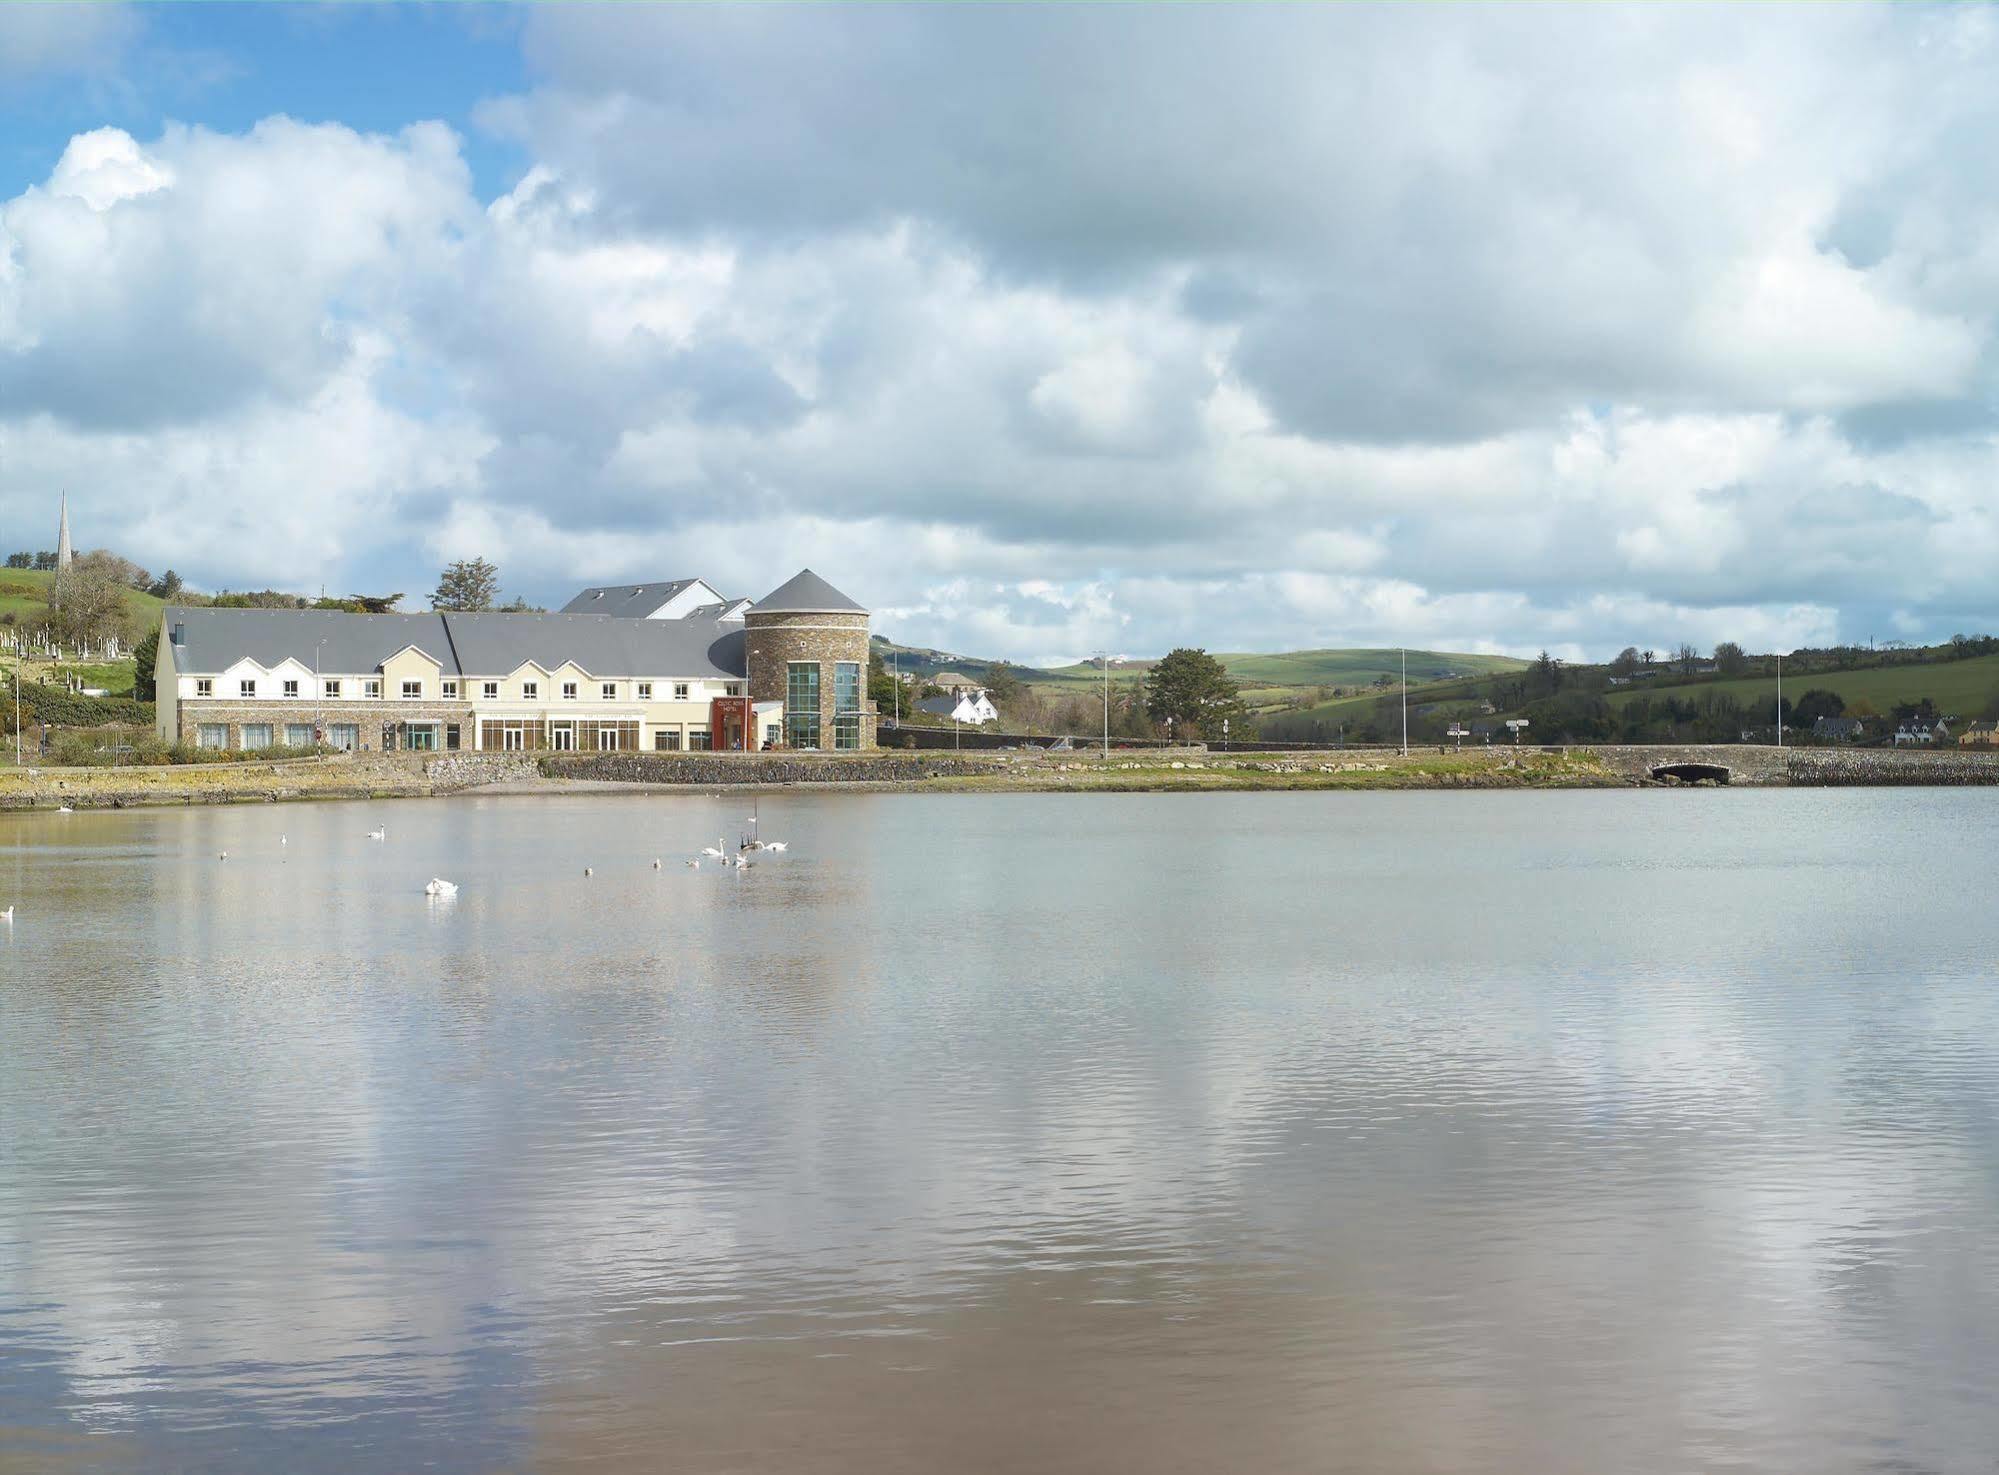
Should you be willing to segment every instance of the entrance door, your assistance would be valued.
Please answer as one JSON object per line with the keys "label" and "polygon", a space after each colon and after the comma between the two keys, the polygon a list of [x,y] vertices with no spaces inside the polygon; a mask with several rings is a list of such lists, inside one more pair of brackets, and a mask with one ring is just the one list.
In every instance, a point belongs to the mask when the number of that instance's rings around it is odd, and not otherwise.
{"label": "entrance door", "polygon": [[411,724],[407,730],[407,748],[412,751],[433,752],[437,750],[438,742],[437,727],[433,724]]}
{"label": "entrance door", "polygon": [[557,751],[573,751],[575,747],[575,730],[572,724],[551,725],[550,734],[550,746]]}
{"label": "entrance door", "polygon": [[525,747],[525,736],[524,729],[519,726],[507,726],[502,733],[502,750],[507,751],[523,751]]}

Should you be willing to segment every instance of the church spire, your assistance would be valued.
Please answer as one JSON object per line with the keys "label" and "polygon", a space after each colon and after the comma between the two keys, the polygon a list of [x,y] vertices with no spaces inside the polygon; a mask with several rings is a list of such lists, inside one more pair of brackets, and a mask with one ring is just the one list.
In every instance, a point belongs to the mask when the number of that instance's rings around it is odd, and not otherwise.
{"label": "church spire", "polygon": [[60,601],[64,573],[70,567],[73,557],[65,493],[60,500],[59,523],[54,578],[56,600]]}

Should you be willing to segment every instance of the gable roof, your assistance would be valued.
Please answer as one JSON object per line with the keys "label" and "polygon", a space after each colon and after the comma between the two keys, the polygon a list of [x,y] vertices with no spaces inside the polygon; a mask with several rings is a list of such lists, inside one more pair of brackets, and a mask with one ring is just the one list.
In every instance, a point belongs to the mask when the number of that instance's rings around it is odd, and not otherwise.
{"label": "gable roof", "polygon": [[644,617],[701,581],[693,578],[613,586],[594,586],[583,590],[566,604],[560,612],[567,614],[587,613],[628,617]]}
{"label": "gable roof", "polygon": [[445,675],[504,677],[529,661],[551,672],[572,661],[586,672],[603,675],[740,679],[744,673],[744,629],[740,623],[711,620],[644,620],[601,615],[485,613],[368,615],[321,611],[168,607],[162,616],[167,638],[180,625],[184,642],[172,655],[176,672],[190,674],[221,672],[247,656],[269,670],[291,656],[327,674],[370,673],[411,644],[433,653]]}
{"label": "gable roof", "polygon": [[804,569],[751,606],[750,614],[785,613],[850,613],[867,614],[867,610],[840,592],[811,570]]}

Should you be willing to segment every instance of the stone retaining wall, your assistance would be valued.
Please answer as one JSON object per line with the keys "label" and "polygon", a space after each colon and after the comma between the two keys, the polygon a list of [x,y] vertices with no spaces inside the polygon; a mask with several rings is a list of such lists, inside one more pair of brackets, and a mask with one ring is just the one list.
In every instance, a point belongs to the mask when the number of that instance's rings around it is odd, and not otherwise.
{"label": "stone retaining wall", "polygon": [[1787,778],[1793,786],[1975,786],[1999,784],[1999,752],[1813,748],[1787,750]]}
{"label": "stone retaining wall", "polygon": [[548,778],[669,785],[765,784],[905,782],[991,771],[993,761],[938,753],[906,754],[878,751],[853,755],[616,752],[567,755],[539,754],[539,772]]}

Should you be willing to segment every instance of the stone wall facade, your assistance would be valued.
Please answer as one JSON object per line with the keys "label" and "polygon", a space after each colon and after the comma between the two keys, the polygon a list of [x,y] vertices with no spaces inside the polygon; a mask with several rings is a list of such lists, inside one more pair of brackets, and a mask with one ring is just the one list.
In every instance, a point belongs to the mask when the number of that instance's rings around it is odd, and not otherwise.
{"label": "stone wall facade", "polygon": [[876,747],[876,710],[866,696],[866,677],[869,655],[869,618],[861,613],[759,613],[752,609],[746,617],[750,699],[755,703],[787,703],[790,664],[809,661],[819,665],[820,712],[817,745],[823,751],[835,750],[835,665],[841,662],[858,663],[861,675],[860,747],[865,750]]}
{"label": "stone wall facade", "polygon": [[[176,740],[193,745],[201,725],[220,724],[228,726],[228,748],[243,748],[242,732],[245,725],[271,725],[275,742],[283,745],[286,725],[308,724],[325,731],[339,723],[356,726],[360,751],[383,752],[384,725],[417,722],[439,723],[438,746],[444,750],[447,725],[458,724],[462,749],[474,744],[472,707],[462,702],[439,703],[377,699],[318,702],[307,700],[237,701],[196,698],[178,702]],[[400,732],[396,733],[396,747],[403,746]]]}
{"label": "stone wall facade", "polygon": [[994,772],[995,760],[969,756],[959,759],[947,754],[898,754],[885,751],[863,754],[760,753],[667,754],[661,753],[546,754],[540,756],[540,772],[549,778],[679,786],[732,784],[870,783],[909,782],[961,774]]}

